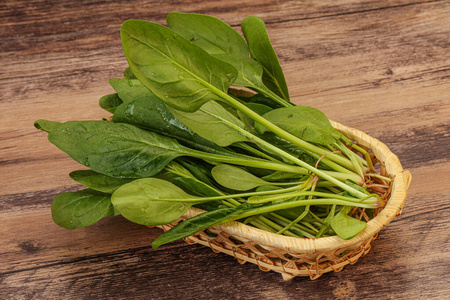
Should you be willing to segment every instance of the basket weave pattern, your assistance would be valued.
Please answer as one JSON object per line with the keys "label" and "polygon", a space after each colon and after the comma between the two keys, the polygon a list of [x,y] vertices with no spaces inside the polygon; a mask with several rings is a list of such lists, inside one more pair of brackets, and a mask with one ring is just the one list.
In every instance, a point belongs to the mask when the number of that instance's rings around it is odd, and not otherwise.
{"label": "basket weave pattern", "polygon": [[[393,178],[391,193],[386,205],[375,218],[367,223],[366,229],[350,240],[343,240],[336,236],[314,239],[289,237],[275,234],[237,222],[232,222],[207,229],[185,239],[186,242],[191,244],[198,243],[209,247],[216,253],[222,252],[235,257],[242,264],[248,262],[256,264],[263,271],[275,271],[281,273],[284,280],[289,280],[296,276],[308,276],[313,280],[318,278],[324,273],[333,271],[338,272],[342,270],[344,266],[356,263],[359,258],[367,254],[371,247],[370,243],[376,238],[380,230],[401,213],[406,198],[406,194],[411,178],[410,172],[403,170],[398,158],[384,144],[362,132],[342,125],[332,121],[333,126],[342,133],[360,145],[370,148],[380,163],[381,174]],[[202,213],[201,209],[191,208],[182,218],[176,222],[158,227],[166,231],[173,227],[180,221]]]}

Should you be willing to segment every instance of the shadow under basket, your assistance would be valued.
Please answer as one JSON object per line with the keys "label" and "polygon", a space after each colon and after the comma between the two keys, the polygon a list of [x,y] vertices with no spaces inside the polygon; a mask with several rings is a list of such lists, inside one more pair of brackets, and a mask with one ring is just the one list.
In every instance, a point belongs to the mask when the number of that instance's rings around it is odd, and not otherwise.
{"label": "shadow under basket", "polygon": [[[369,148],[380,162],[380,175],[393,178],[390,196],[384,208],[379,212],[377,216],[368,222],[366,228],[352,239],[344,240],[336,236],[317,238],[317,239],[289,237],[269,232],[237,222],[233,222],[209,228],[185,239],[187,243],[193,244],[197,243],[210,247],[216,254],[221,252],[235,257],[242,264],[249,262],[256,264],[263,271],[275,271],[281,273],[284,280],[289,280],[297,276],[308,276],[313,280],[319,278],[322,274],[333,271],[338,272],[342,270],[344,266],[356,263],[359,258],[367,254],[371,247],[371,243],[377,236],[380,230],[401,214],[406,198],[407,191],[412,177],[408,171],[404,171],[397,156],[390,151],[386,145],[362,132],[345,126],[335,122],[331,122],[336,129],[359,145]],[[202,213],[202,209],[190,208],[179,221],[159,227],[166,231],[173,227],[180,221]]]}

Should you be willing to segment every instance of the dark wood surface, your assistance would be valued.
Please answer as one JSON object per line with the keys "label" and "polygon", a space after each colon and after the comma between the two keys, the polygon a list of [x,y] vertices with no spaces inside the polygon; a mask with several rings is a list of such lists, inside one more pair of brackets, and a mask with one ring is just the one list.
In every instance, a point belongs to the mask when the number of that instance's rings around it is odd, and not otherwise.
{"label": "dark wood surface", "polygon": [[[450,1],[236,1],[47,1],[41,0],[19,1],[3,0],[0,6],[0,299],[359,299],[448,299],[450,292],[449,217],[450,161]],[[382,231],[368,255],[339,273],[329,273],[314,281],[302,277],[284,283],[278,273],[262,272],[253,264],[240,265],[234,258],[212,252],[209,248],[177,242],[153,251],[149,244],[162,231],[132,224],[120,217],[109,218],[87,228],[70,231],[53,225],[50,213],[50,202],[57,193],[80,189],[66,174],[80,166],[47,142],[46,134],[33,129],[33,121],[40,118],[61,121],[84,119],[98,119],[108,115],[97,106],[99,97],[112,91],[106,80],[120,76],[127,63],[122,53],[119,32],[120,24],[128,19],[143,19],[165,24],[165,15],[172,11],[205,13],[217,16],[238,29],[242,19],[250,15],[257,15],[266,21],[270,37],[280,58],[294,103],[318,107],[331,119],[361,130],[385,142],[399,157],[404,167],[412,173],[413,179],[403,214]]]}

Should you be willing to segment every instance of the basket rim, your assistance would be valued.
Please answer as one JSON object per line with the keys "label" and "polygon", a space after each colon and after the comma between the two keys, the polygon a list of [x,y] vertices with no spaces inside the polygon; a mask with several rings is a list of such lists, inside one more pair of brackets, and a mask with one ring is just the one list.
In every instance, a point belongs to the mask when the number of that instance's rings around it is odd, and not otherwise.
{"label": "basket rim", "polygon": [[[358,247],[365,241],[371,238],[394,219],[402,211],[406,198],[406,194],[411,178],[409,171],[404,171],[398,158],[385,144],[361,131],[346,126],[334,121],[330,121],[334,128],[359,144],[370,148],[378,159],[385,165],[386,171],[393,179],[391,195],[386,205],[377,216],[368,222],[366,228],[354,237],[345,241],[337,236],[315,238],[298,238],[275,234],[235,221],[213,227],[217,230],[221,230],[244,241],[251,241],[269,250],[274,249],[280,249],[292,253],[313,253],[317,251],[326,252],[344,248],[352,249]],[[191,207],[182,218],[189,218],[204,212],[203,210],[193,207]]]}

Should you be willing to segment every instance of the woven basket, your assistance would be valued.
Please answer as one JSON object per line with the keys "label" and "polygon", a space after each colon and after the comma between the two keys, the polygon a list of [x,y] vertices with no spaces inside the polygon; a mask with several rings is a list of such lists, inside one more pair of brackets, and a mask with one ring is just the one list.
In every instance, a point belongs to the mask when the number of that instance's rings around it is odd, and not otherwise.
{"label": "woven basket", "polygon": [[[229,223],[209,228],[185,239],[187,243],[193,244],[197,243],[208,246],[216,253],[222,252],[235,257],[242,264],[249,262],[257,264],[262,271],[275,271],[281,273],[284,280],[289,280],[297,276],[308,276],[313,280],[319,278],[322,274],[333,271],[338,272],[342,270],[344,266],[356,263],[359,258],[367,254],[371,247],[370,243],[377,237],[379,231],[396,217],[400,215],[406,198],[406,194],[411,178],[409,171],[404,171],[396,155],[391,152],[386,145],[362,132],[332,121],[332,124],[336,129],[355,142],[372,150],[375,156],[380,162],[380,171],[381,175],[393,177],[391,193],[386,205],[377,216],[368,222],[365,230],[349,240],[344,240],[336,236],[313,239],[289,237],[272,233],[234,221]],[[202,209],[190,208],[181,219],[176,222],[167,225],[157,226],[166,231],[173,227],[180,221],[202,213]]]}

